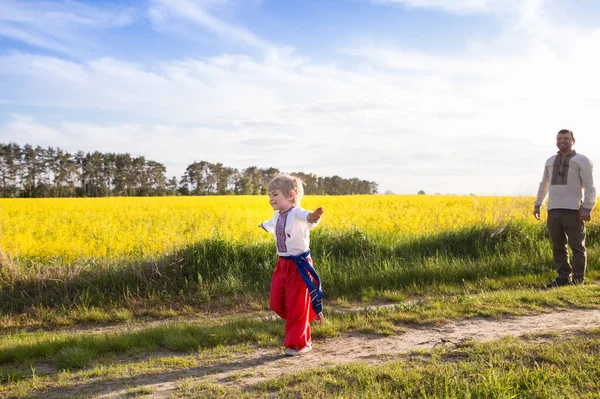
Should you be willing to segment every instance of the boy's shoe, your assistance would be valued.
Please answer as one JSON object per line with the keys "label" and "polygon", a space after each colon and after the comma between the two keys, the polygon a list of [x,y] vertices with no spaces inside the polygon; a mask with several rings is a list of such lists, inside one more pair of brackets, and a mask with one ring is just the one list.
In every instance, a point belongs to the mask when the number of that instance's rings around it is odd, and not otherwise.
{"label": "boy's shoe", "polygon": [[555,288],[568,285],[571,283],[571,279],[569,278],[563,278],[559,277],[547,284],[547,288]]}
{"label": "boy's shoe", "polygon": [[584,277],[580,277],[574,276],[572,279],[571,284],[576,285],[583,285],[584,283]]}
{"label": "boy's shoe", "polygon": [[318,314],[317,314],[314,319],[318,324],[322,324],[324,321],[324,317],[322,312]]}
{"label": "boy's shoe", "polygon": [[312,350],[312,345],[310,344],[298,350],[290,348],[285,348],[284,354],[288,356],[297,356],[302,355]]}

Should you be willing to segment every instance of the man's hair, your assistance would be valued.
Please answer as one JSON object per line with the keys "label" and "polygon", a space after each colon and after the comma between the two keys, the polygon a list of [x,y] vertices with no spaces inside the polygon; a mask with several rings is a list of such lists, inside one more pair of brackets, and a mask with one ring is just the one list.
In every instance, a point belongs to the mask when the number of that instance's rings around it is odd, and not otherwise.
{"label": "man's hair", "polygon": [[295,206],[299,205],[301,199],[304,193],[303,186],[303,181],[299,178],[291,175],[285,174],[279,174],[269,182],[268,187],[268,191],[279,190],[281,191],[283,195],[287,197],[291,192],[295,192],[295,195],[292,201],[292,205]]}
{"label": "man's hair", "polygon": [[572,131],[567,129],[563,129],[559,131],[558,134],[570,134],[572,139],[575,140],[574,135]]}

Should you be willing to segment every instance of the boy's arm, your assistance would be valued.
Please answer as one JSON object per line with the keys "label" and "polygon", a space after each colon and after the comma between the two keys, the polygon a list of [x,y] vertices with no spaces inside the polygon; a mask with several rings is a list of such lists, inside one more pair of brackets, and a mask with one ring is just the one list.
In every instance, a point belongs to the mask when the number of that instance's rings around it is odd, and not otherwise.
{"label": "boy's arm", "polygon": [[320,219],[324,212],[323,208],[321,207],[320,207],[315,210],[307,215],[307,221],[310,223],[316,223]]}
{"label": "boy's arm", "polygon": [[275,229],[276,213],[273,218],[270,219],[259,224],[258,227],[263,229],[267,232],[270,233],[274,233]]}

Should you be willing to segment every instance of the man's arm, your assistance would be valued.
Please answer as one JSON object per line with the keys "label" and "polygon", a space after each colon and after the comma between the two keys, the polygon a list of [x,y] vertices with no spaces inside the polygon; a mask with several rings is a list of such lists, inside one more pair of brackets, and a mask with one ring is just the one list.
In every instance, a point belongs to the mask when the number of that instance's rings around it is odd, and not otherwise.
{"label": "man's arm", "polygon": [[580,220],[585,221],[591,221],[591,213],[596,203],[596,191],[593,180],[593,166],[590,160],[586,158],[586,162],[583,163],[580,168],[580,177],[582,182],[582,186],[584,193],[583,204],[580,213]]}
{"label": "man's arm", "polygon": [[541,207],[548,193],[548,191],[550,180],[549,172],[547,167],[545,165],[542,180],[539,185],[537,196],[534,205],[533,216],[538,220],[540,220],[540,213]]}

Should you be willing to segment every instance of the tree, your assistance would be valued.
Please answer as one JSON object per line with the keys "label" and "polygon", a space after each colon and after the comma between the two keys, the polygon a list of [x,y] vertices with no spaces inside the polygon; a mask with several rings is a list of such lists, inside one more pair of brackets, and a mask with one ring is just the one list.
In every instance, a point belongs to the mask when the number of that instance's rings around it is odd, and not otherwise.
{"label": "tree", "polygon": [[215,183],[215,193],[219,195],[223,195],[230,194],[234,188],[232,184],[232,177],[236,175],[237,170],[232,168],[223,166],[220,162],[216,164],[212,164],[210,168],[210,172]]}
{"label": "tree", "polygon": [[21,164],[21,159],[22,151],[19,145],[15,143],[0,144],[0,188],[3,198],[11,197],[15,197],[19,195],[19,188],[20,176],[22,175]]}
{"label": "tree", "polygon": [[30,144],[26,144],[23,149],[23,165],[22,174],[23,188],[24,190],[23,195],[30,198],[35,196],[35,190],[39,177],[37,177],[41,174],[40,165],[36,151]]}
{"label": "tree", "polygon": [[238,178],[236,181],[235,189],[235,193],[241,195],[249,195],[253,194],[253,183],[251,178],[241,175],[240,174]]}
{"label": "tree", "polygon": [[260,169],[261,175],[260,195],[261,194],[263,195],[267,194],[268,189],[268,185],[271,180],[280,173],[279,169],[271,167],[270,168]]}
{"label": "tree", "polygon": [[103,185],[107,191],[106,195],[114,195],[114,183],[116,171],[116,159],[117,155],[113,153],[107,153],[103,155],[103,166],[102,168],[104,184]]}
{"label": "tree", "polygon": [[368,185],[369,185],[369,189],[368,193],[371,194],[377,194],[378,192],[378,184],[375,182],[369,182]]}
{"label": "tree", "polygon": [[187,187],[187,191],[192,195],[207,195],[215,192],[216,184],[216,180],[213,174],[214,167],[211,163],[204,161],[196,162],[189,165],[186,169],[186,171],[182,179],[184,183]]}
{"label": "tree", "polygon": [[[86,197],[113,196],[198,195],[263,195],[267,193],[269,182],[277,175],[281,173],[279,169],[271,167],[265,168],[251,166],[241,171],[221,164],[202,161],[189,164],[179,182],[175,176],[168,180],[166,176],[166,167],[161,163],[147,159],[143,156],[133,157],[129,154],[90,152],[78,151],[73,155],[59,148],[43,147],[25,144],[22,148],[16,143],[0,144],[0,197],[49,197],[82,196]],[[355,178],[345,179],[339,176],[324,177],[300,172],[292,173],[304,182],[304,190],[306,194],[336,195],[377,193],[377,183]]]}
{"label": "tree", "polygon": [[310,195],[318,194],[318,176],[312,174],[308,174],[300,172],[296,172],[291,174],[301,179],[305,183],[304,192],[305,194]]}
{"label": "tree", "polygon": [[167,196],[168,195],[177,195],[178,193],[178,187],[179,185],[176,176],[173,176],[172,178],[168,180],[165,187]]}
{"label": "tree", "polygon": [[98,197],[106,195],[106,184],[103,170],[104,158],[102,153],[96,151],[93,153],[87,153],[83,159],[82,172],[82,181],[86,181],[82,188],[85,196]]}
{"label": "tree", "polygon": [[54,177],[57,172],[57,163],[56,150],[50,146],[45,149],[40,147],[36,148],[40,160],[42,173],[38,187],[38,196],[43,197],[52,196],[56,196],[56,193],[52,193],[57,190],[54,184]]}
{"label": "tree", "polygon": [[53,173],[54,177],[53,184],[54,182],[54,196],[62,197],[65,196],[72,197],[76,195],[75,183],[79,176],[79,172],[76,160],[74,159],[72,155],[67,152],[65,152],[61,149],[57,149],[55,156],[54,169]]}
{"label": "tree", "polygon": [[153,161],[148,161],[146,167],[146,173],[149,184],[152,190],[152,195],[159,195],[161,196],[166,194],[167,179],[166,176],[166,168],[163,164]]}
{"label": "tree", "polygon": [[252,189],[251,195],[257,195],[261,194],[262,176],[261,172],[258,167],[252,166],[243,170],[242,175],[245,178],[249,178],[251,183],[249,185]]}
{"label": "tree", "polygon": [[191,185],[188,171],[187,170],[181,178],[179,183],[179,187],[178,191],[180,195],[188,196],[191,192]]}
{"label": "tree", "polygon": [[146,166],[146,162],[145,157],[141,156],[132,159],[132,166],[131,173],[128,180],[132,191],[134,196],[148,196],[150,192],[150,183],[148,177]]}
{"label": "tree", "polygon": [[424,195],[427,193],[423,190],[419,190],[417,194],[420,195]]}

